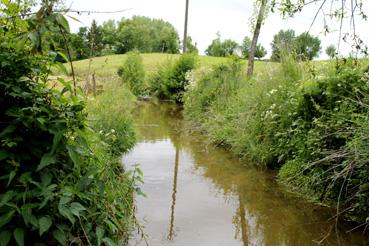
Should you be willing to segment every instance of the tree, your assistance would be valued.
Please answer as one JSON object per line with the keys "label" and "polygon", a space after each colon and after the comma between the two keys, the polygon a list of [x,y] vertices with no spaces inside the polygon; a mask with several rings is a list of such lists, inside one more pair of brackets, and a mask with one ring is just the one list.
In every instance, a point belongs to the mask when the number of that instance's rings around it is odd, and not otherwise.
{"label": "tree", "polygon": [[271,60],[274,61],[280,61],[283,52],[288,53],[292,53],[295,49],[294,45],[295,41],[295,31],[291,29],[287,29],[289,30],[280,30],[276,35],[275,34],[271,45],[272,47],[272,51]]}
{"label": "tree", "polygon": [[227,39],[222,42],[222,56],[227,57],[235,54],[236,50],[239,46],[239,45],[236,41],[229,39]]}
{"label": "tree", "polygon": [[267,53],[266,49],[260,44],[258,44],[256,49],[255,56],[255,57],[259,59],[265,56]]}
{"label": "tree", "polygon": [[[249,57],[249,53],[251,44],[251,41],[249,37],[247,36],[244,37],[242,45],[241,47],[242,57],[247,58]],[[257,44],[255,55],[255,57],[259,59],[265,56],[267,53],[266,49],[260,44]]]}
{"label": "tree", "polygon": [[[285,17],[286,15],[293,17],[297,13],[301,12],[303,8],[308,5],[312,6],[316,2],[317,9],[314,14],[311,25],[312,26],[317,19],[318,15],[321,14],[324,19],[323,31],[326,33],[332,32],[326,17],[327,16],[340,22],[339,35],[337,47],[338,51],[342,40],[351,43],[353,48],[356,52],[360,52],[366,55],[368,54],[368,47],[360,37],[356,30],[357,18],[367,21],[368,17],[366,13],[367,6],[364,4],[368,4],[367,1],[361,0],[353,0],[349,3],[345,0],[313,0],[309,1],[301,0],[271,0],[272,11],[277,10],[281,12]],[[350,28],[350,32],[343,33],[342,27],[345,26],[345,20]],[[351,40],[347,37],[351,36]]]}
{"label": "tree", "polygon": [[222,46],[221,37],[219,32],[217,32],[216,36],[217,36],[208,47],[205,51],[205,54],[209,56],[222,56]]}
{"label": "tree", "polygon": [[247,74],[248,78],[251,78],[253,74],[254,66],[254,61],[257,45],[258,38],[260,33],[262,23],[263,23],[267,10],[267,8],[268,0],[257,0],[260,1],[260,6],[255,26],[254,31],[253,37],[250,48],[248,60],[248,65]]}
{"label": "tree", "polygon": [[239,44],[235,41],[230,39],[227,39],[223,41],[221,41],[221,38],[219,33],[217,33],[217,38],[213,40],[211,44],[208,47],[205,52],[207,55],[212,56],[224,57],[229,56],[234,54],[237,48],[239,48]]}
{"label": "tree", "polygon": [[191,37],[192,36],[187,36],[187,47],[186,52],[189,53],[193,53],[198,54],[198,50],[196,41],[194,44],[193,41]]}
{"label": "tree", "polygon": [[100,29],[102,33],[103,38],[102,43],[103,41],[103,52],[102,50],[103,55],[114,53],[116,50],[116,44],[117,38],[116,40],[117,26],[115,20],[107,20],[109,21],[105,21],[101,26]]}
{"label": "tree", "polygon": [[311,36],[309,33],[305,32],[301,34],[296,38],[294,43],[295,49],[296,54],[298,59],[303,60],[312,60],[319,55],[321,48],[320,43],[321,45],[321,42],[318,37]]}
{"label": "tree", "polygon": [[175,28],[168,22],[162,20],[139,16],[135,16],[131,19],[122,19],[118,24],[115,46],[117,53],[123,54],[133,50],[137,50],[143,53],[153,52],[168,53],[179,53],[179,36]]}
{"label": "tree", "polygon": [[103,41],[103,35],[100,25],[99,27],[94,19],[91,24],[91,26],[88,32],[88,41],[90,49],[90,55],[91,57],[98,56],[100,55],[103,48],[104,48]]}
{"label": "tree", "polygon": [[245,38],[243,40],[241,48],[242,55],[244,58],[248,58],[249,57],[249,53],[251,44],[251,39],[247,36],[245,36]]}
{"label": "tree", "polygon": [[86,27],[80,27],[78,32],[76,34],[74,33],[73,32],[70,36],[70,45],[72,50],[73,56],[73,60],[78,60],[88,58],[88,57],[90,53],[89,43],[88,36],[88,31]]}
{"label": "tree", "polygon": [[326,50],[326,53],[330,59],[333,59],[336,55],[336,49],[335,45],[330,45],[326,48],[325,52]]}

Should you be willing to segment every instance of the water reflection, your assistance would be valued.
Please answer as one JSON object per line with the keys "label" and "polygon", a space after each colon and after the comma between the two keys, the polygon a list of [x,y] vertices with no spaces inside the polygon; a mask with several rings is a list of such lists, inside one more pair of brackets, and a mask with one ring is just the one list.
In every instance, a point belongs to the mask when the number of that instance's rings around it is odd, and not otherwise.
{"label": "water reflection", "polygon": [[172,241],[174,237],[174,213],[176,201],[177,185],[178,170],[179,162],[179,149],[177,145],[176,147],[176,151],[175,160],[174,171],[173,184],[172,203],[171,208],[170,225],[168,237],[167,237],[169,241]]}
{"label": "water reflection", "polygon": [[[335,222],[329,219],[334,212],[325,208],[314,206],[281,190],[275,181],[273,172],[244,167],[239,161],[231,156],[225,151],[208,144],[206,138],[199,133],[187,133],[179,108],[174,105],[151,102],[140,105],[137,111],[136,122],[140,132],[140,142],[134,150],[123,159],[126,164],[140,163],[144,173],[145,185],[142,187],[148,198],[137,197],[138,215],[145,223],[145,230],[149,237],[149,245],[315,245],[324,238],[321,245],[367,245],[367,238],[359,233],[344,233],[348,229],[342,225],[337,228],[332,226]],[[132,240],[131,245],[145,245],[138,239]]]}

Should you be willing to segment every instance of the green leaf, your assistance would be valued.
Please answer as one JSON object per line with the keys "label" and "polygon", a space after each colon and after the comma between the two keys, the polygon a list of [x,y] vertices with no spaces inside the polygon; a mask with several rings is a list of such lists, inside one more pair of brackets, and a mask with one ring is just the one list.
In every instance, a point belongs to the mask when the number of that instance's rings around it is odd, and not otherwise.
{"label": "green leaf", "polygon": [[67,145],[68,152],[71,159],[75,165],[76,168],[79,169],[81,165],[81,160],[79,155],[77,151],[76,150],[75,146],[71,145]]}
{"label": "green leaf", "polygon": [[106,245],[111,246],[117,246],[117,243],[116,243],[111,239],[107,237],[103,239],[103,241]]}
{"label": "green leaf", "polygon": [[56,230],[54,230],[53,233],[54,238],[61,244],[64,245],[68,244],[67,243],[67,239],[64,232],[60,229]]}
{"label": "green leaf", "polygon": [[68,75],[68,71],[66,67],[63,63],[57,62],[53,65],[63,74],[66,75]]}
{"label": "green leaf", "polygon": [[73,224],[75,223],[75,218],[74,218],[72,213],[67,207],[63,206],[59,206],[58,209],[60,214],[66,218]]}
{"label": "green leaf", "polygon": [[55,155],[51,154],[52,153],[47,153],[46,155],[45,153],[41,159],[40,164],[38,166],[36,171],[39,171],[49,165],[52,164],[56,163],[57,160],[56,159]]}
{"label": "green leaf", "polygon": [[11,182],[14,178],[16,174],[16,172],[15,171],[11,171],[9,175],[9,179],[7,185],[8,186],[9,186]]}
{"label": "green leaf", "polygon": [[96,233],[98,244],[98,246],[100,246],[102,242],[102,239],[104,235],[104,230],[101,226],[97,226],[96,229]]}
{"label": "green leaf", "polygon": [[32,219],[32,211],[31,207],[27,205],[23,205],[21,208],[21,214],[25,223],[26,226],[28,226],[28,225]]}
{"label": "green leaf", "polygon": [[69,60],[65,54],[61,52],[57,52],[57,54],[61,56],[65,61],[65,62],[69,62]]}
{"label": "green leaf", "polygon": [[7,246],[11,238],[11,234],[12,235],[10,231],[2,231],[0,234],[0,246]]}
{"label": "green leaf", "polygon": [[51,153],[54,153],[63,137],[63,132],[61,131],[57,131],[59,132],[55,133],[53,140],[53,147],[51,149]]}
{"label": "green leaf", "polygon": [[16,241],[19,246],[24,246],[24,229],[22,228],[16,228],[13,233],[14,237]]}
{"label": "green leaf", "polygon": [[15,210],[12,210],[6,214],[4,214],[4,215],[0,217],[0,228],[1,228],[5,225],[9,223],[13,216],[15,212]]}
{"label": "green leaf", "polygon": [[48,231],[52,224],[52,220],[47,216],[48,217],[43,217],[39,219],[39,232],[40,236],[47,231]]}
{"label": "green leaf", "polygon": [[0,208],[14,197],[17,194],[12,190],[9,191],[5,193],[6,194],[1,195],[0,206]]}
{"label": "green leaf", "polygon": [[86,210],[86,208],[79,203],[75,202],[71,203],[70,207],[70,211],[76,216],[78,217],[80,216],[80,212]]}
{"label": "green leaf", "polygon": [[57,22],[68,34],[70,30],[68,21],[67,20],[62,14],[56,14],[55,17],[56,22]]}

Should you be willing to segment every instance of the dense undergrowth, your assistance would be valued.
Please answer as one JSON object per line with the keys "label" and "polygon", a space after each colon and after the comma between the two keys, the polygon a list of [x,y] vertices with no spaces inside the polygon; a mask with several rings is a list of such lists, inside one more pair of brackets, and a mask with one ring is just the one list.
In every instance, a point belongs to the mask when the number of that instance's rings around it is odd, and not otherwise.
{"label": "dense undergrowth", "polygon": [[189,53],[182,55],[179,59],[174,62],[169,61],[165,63],[160,65],[159,69],[154,73],[153,73],[149,79],[149,89],[151,93],[161,99],[169,100],[177,102],[182,102],[183,94],[186,88],[189,84],[190,80],[187,76],[189,72],[195,68],[197,64],[197,56],[194,54]]}
{"label": "dense undergrowth", "polygon": [[213,142],[231,149],[236,154],[242,158],[252,160],[259,165],[279,169],[279,180],[294,190],[321,202],[337,207],[337,216],[364,223],[368,220],[369,214],[369,101],[369,71],[356,60],[339,61],[335,66],[328,64],[317,73],[310,64],[296,63],[292,58],[285,58],[280,67],[265,68],[264,73],[259,73],[254,79],[247,81],[237,61],[227,64],[217,66],[210,70],[200,73],[184,95],[185,116],[208,134]]}
{"label": "dense undergrowth", "polygon": [[122,83],[129,87],[129,88],[132,92],[134,95],[139,96],[145,94],[145,89],[146,91],[147,87],[145,84],[145,72],[141,55],[138,51],[133,51],[128,53],[127,52],[127,57],[123,64],[118,70],[117,74],[121,77]]}
{"label": "dense undergrowth", "polygon": [[[134,221],[134,213],[132,207],[135,185],[140,179],[136,172],[124,172],[120,160],[120,154],[132,146],[134,142],[133,131],[128,117],[133,98],[124,88],[114,89],[121,98],[118,104],[108,104],[113,93],[100,95],[95,102],[105,106],[104,110],[99,109],[93,105],[89,106],[90,118],[87,118],[86,101],[71,83],[60,79],[61,89],[52,88],[48,83],[49,68],[54,64],[55,52],[48,55],[36,55],[23,37],[14,31],[14,35],[9,30],[14,26],[12,21],[7,33],[3,33],[0,45],[0,159],[1,163],[0,182],[0,245],[72,245],[116,245],[127,240],[132,229]],[[21,27],[28,27],[23,21]]]}
{"label": "dense undergrowth", "polygon": [[136,141],[135,131],[131,117],[131,113],[135,106],[136,97],[132,93],[128,86],[122,86],[118,81],[112,81],[106,84],[105,83],[104,92],[96,98],[92,98],[88,101],[87,108],[89,115],[89,122],[95,131],[99,133],[100,137],[111,146],[110,151],[114,154],[119,154],[127,151],[132,148]]}

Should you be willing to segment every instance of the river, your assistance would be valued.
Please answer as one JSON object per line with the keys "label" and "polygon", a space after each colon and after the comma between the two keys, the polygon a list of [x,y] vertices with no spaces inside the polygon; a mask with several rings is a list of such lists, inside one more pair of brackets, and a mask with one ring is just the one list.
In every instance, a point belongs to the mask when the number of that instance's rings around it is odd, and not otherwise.
{"label": "river", "polygon": [[146,236],[134,235],[129,245],[154,245],[226,246],[239,245],[274,245],[278,246],[315,245],[369,245],[369,239],[359,231],[347,233],[352,226],[336,224],[333,218],[334,210],[312,204],[284,190],[275,180],[275,172],[250,167],[222,149],[212,146],[201,133],[187,131],[180,109],[177,105],[153,102],[141,102],[134,113],[135,121],[139,134],[139,141],[133,150],[122,158],[127,169],[138,163],[144,174],[144,183],[141,187],[146,196],[136,196],[137,214]]}

